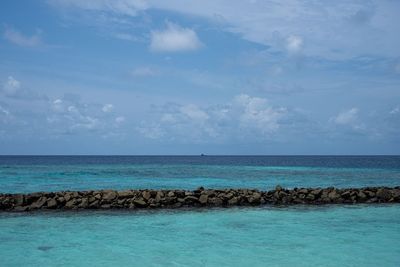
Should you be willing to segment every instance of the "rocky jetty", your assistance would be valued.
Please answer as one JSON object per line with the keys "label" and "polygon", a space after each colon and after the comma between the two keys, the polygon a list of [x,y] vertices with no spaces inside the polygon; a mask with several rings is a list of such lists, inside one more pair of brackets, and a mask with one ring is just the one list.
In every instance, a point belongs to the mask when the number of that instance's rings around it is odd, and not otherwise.
{"label": "rocky jetty", "polygon": [[294,205],[298,204],[309,205],[336,204],[379,203],[400,203],[400,187],[373,187],[340,189],[334,188],[301,188],[287,189],[277,186],[275,190],[263,191],[252,189],[205,189],[201,187],[193,191],[177,190],[125,190],[121,191],[109,190],[85,191],[41,192],[23,194],[0,194],[0,211],[21,211],[50,210],[109,209],[146,209],[192,207],[218,207],[241,206],[278,205]]}

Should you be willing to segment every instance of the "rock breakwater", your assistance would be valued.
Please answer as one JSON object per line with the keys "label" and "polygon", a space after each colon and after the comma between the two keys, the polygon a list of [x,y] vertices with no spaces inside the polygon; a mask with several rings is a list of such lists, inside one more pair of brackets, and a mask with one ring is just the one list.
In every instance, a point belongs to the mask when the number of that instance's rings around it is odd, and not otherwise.
{"label": "rock breakwater", "polygon": [[121,191],[109,190],[85,191],[40,192],[24,194],[0,194],[0,211],[28,211],[53,209],[64,210],[89,209],[144,209],[194,207],[218,207],[241,206],[278,205],[293,205],[300,204],[311,205],[334,204],[381,203],[400,203],[400,187],[373,187],[340,189],[334,188],[301,188],[287,189],[277,186],[274,190],[264,191],[253,189],[206,189],[201,187],[193,191],[177,190],[125,190]]}

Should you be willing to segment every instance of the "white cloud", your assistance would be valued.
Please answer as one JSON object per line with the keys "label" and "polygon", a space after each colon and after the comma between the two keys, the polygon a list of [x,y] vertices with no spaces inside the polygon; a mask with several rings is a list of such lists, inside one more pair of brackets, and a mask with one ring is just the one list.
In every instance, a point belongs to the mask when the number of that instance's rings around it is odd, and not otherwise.
{"label": "white cloud", "polygon": [[106,113],[108,113],[112,111],[113,111],[114,107],[112,104],[106,104],[102,107],[102,111]]}
{"label": "white cloud", "polygon": [[358,109],[356,108],[351,108],[350,110],[344,111],[340,113],[335,117],[334,116],[333,121],[337,124],[343,125],[347,125],[354,124],[356,121],[358,117]]}
{"label": "white cloud", "polygon": [[[232,1],[228,0],[214,1],[192,1],[172,0],[168,1],[162,0],[141,1],[129,0],[55,0],[48,3],[62,7],[72,7],[88,11],[96,11],[102,16],[137,16],[138,12],[152,9],[176,12],[189,16],[206,18],[220,29],[236,34],[246,40],[268,46],[269,51],[277,51],[284,52],[288,49],[295,50],[302,48],[302,53],[307,56],[313,56],[330,59],[349,59],[365,55],[375,55],[389,57],[400,57],[400,38],[398,32],[398,12],[400,5],[400,1],[353,1],[341,0],[326,2],[312,2],[300,0],[281,2],[272,0],[258,1]],[[172,41],[160,32],[154,32],[159,42],[168,45],[159,47],[156,43],[151,43],[155,51],[178,51],[176,47],[191,49],[199,48],[194,31],[187,29],[185,38],[176,38]],[[189,45],[188,39],[192,39],[197,45]],[[303,40],[307,40],[307,47],[303,47]]]}
{"label": "white cloud", "polygon": [[131,74],[136,77],[154,76],[156,73],[156,72],[153,68],[145,66],[143,67],[138,67],[133,70],[132,70]]}
{"label": "white cloud", "polygon": [[37,46],[42,44],[41,36],[40,35],[41,31],[37,30],[35,34],[31,36],[27,36],[14,29],[7,27],[4,32],[4,38],[10,42],[11,42],[17,45],[27,47],[32,47]]}
{"label": "white cloud", "polygon": [[[220,28],[238,35],[247,40],[268,46],[270,50],[279,51],[284,51],[289,48],[295,50],[301,48],[303,43],[301,40],[307,40],[307,47],[303,47],[303,54],[331,59],[349,59],[365,54],[395,57],[400,56],[400,38],[398,32],[398,11],[400,7],[400,1],[352,1],[340,0],[327,3],[323,2],[313,2],[297,0],[283,2],[270,0],[260,1],[199,1],[188,4],[184,1],[176,0],[169,1],[153,0],[150,5],[155,8],[178,12],[188,15],[199,16],[207,18],[212,22],[219,24]],[[301,36],[301,39],[293,38],[288,48],[287,38],[294,35]],[[349,19],[354,17],[357,23]]]}
{"label": "white cloud", "polygon": [[49,102],[49,108],[51,112],[47,112],[46,121],[52,126],[47,128],[52,129],[54,135],[63,134],[81,134],[91,132],[98,132],[105,136],[112,136],[119,135],[115,132],[125,120],[125,117],[121,116],[114,117],[105,115],[104,113],[109,113],[113,111],[114,107],[112,104],[104,104],[99,110],[99,104],[93,103],[95,104],[88,103],[81,101],[79,96],[75,95],[68,95],[68,94]]}
{"label": "white cloud", "polygon": [[151,39],[150,50],[158,52],[167,52],[190,51],[199,49],[202,45],[196,33],[193,29],[188,28],[184,28],[176,24],[167,21],[167,28],[164,30],[151,32]]}
{"label": "white cloud", "polygon": [[259,130],[264,134],[272,133],[278,130],[280,125],[280,120],[285,116],[287,112],[287,108],[275,108],[267,104],[267,99],[255,97],[251,97],[245,94],[243,94],[235,97],[235,102],[242,108],[240,117],[239,118],[241,127],[248,129],[253,129],[255,128]]}
{"label": "white cloud", "polygon": [[195,121],[202,122],[206,121],[209,117],[208,114],[195,105],[191,104],[187,105],[185,105],[180,108],[180,112],[184,115],[188,117],[188,119]]}
{"label": "white cloud", "polygon": [[303,46],[303,40],[301,37],[292,35],[287,38],[287,50],[291,53],[299,53],[301,50]]}
{"label": "white cloud", "polygon": [[202,107],[194,104],[187,104],[183,105],[175,104],[171,104],[161,108],[158,117],[143,124],[151,126],[142,126],[138,131],[144,136],[153,139],[174,140],[180,142],[192,142],[196,143],[211,142],[220,142],[227,139],[235,139],[242,140],[248,138],[252,138],[255,140],[261,140],[270,138],[279,131],[289,113],[286,108],[274,107],[264,98],[253,97],[243,94],[235,97],[225,105],[209,106]]}
{"label": "white cloud", "polygon": [[47,100],[46,96],[40,94],[36,92],[26,88],[22,87],[22,85],[20,81],[16,79],[12,76],[9,76],[6,81],[0,89],[0,96],[1,94],[7,97],[16,99],[25,100]]}

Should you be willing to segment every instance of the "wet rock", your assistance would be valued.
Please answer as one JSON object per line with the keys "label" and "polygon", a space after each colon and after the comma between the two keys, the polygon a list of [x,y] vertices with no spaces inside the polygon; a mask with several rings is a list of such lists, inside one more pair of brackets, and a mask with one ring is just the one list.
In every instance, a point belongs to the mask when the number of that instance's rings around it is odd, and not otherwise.
{"label": "wet rock", "polygon": [[202,194],[199,198],[199,202],[203,205],[205,205],[207,203],[208,199],[208,195],[204,194]]}
{"label": "wet rock", "polygon": [[55,198],[51,198],[53,199],[49,199],[47,202],[47,206],[49,209],[53,209],[57,207],[57,202]]}
{"label": "wet rock", "polygon": [[72,195],[70,193],[66,193],[64,196],[65,201],[68,202],[72,199]]}
{"label": "wet rock", "polygon": [[72,199],[66,202],[64,207],[67,209],[71,209],[75,208],[76,200],[74,199]]}
{"label": "wet rock", "polygon": [[28,206],[15,206],[13,210],[17,212],[21,212],[28,211],[30,207]]}
{"label": "wet rock", "polygon": [[400,187],[371,187],[355,189],[353,188],[344,189],[328,188],[304,188],[289,190],[277,186],[275,190],[265,191],[260,191],[253,189],[227,189],[223,190],[219,189],[214,190],[210,189],[198,189],[193,191],[175,190],[130,190],[116,191],[112,190],[96,191],[82,191],[72,192],[68,191],[56,192],[41,192],[26,194],[0,194],[0,210],[7,210],[22,211],[44,209],[95,209],[100,208],[104,209],[119,208],[159,208],[166,207],[170,208],[184,206],[190,207],[205,206],[261,205],[266,204],[278,205],[285,204],[307,204],[314,205],[334,203],[346,203],[350,204],[361,203],[387,203],[400,202]]}
{"label": "wet rock", "polygon": [[84,197],[86,198],[82,198],[80,204],[79,203],[79,208],[87,208],[89,206],[89,202],[88,198]]}
{"label": "wet rock", "polygon": [[142,194],[142,195],[145,200],[149,200],[151,197],[151,193],[148,191],[144,191]]}
{"label": "wet rock", "polygon": [[103,196],[102,199],[108,201],[115,200],[113,199],[117,198],[117,193],[114,191],[105,191]]}
{"label": "wet rock", "polygon": [[234,206],[232,205],[237,205],[238,203],[239,202],[237,197],[234,197],[228,200],[228,205]]}
{"label": "wet rock", "polygon": [[400,189],[395,189],[392,191],[392,195],[394,199],[395,200],[400,200]]}
{"label": "wet rock", "polygon": [[376,195],[377,198],[383,200],[389,200],[391,197],[391,193],[388,189],[384,188],[381,188],[377,190]]}
{"label": "wet rock", "polygon": [[308,189],[302,188],[297,191],[300,195],[301,194],[307,195],[309,191]]}
{"label": "wet rock", "polygon": [[311,193],[310,193],[306,196],[306,200],[310,201],[314,201],[315,199],[315,195]]}
{"label": "wet rock", "polygon": [[250,204],[259,204],[261,201],[261,194],[257,192],[255,193],[254,193],[249,197],[247,199]]}
{"label": "wet rock", "polygon": [[328,195],[329,199],[333,201],[335,201],[339,199],[340,197],[340,196],[336,190],[334,190],[328,193]]}
{"label": "wet rock", "polygon": [[350,198],[351,194],[351,192],[349,191],[344,191],[341,195],[341,197],[346,199]]}
{"label": "wet rock", "polygon": [[146,207],[147,205],[147,203],[142,199],[135,199],[133,202],[135,206],[140,207]]}
{"label": "wet rock", "polygon": [[311,194],[315,195],[313,196],[318,196],[322,193],[322,189],[315,189],[311,191]]}
{"label": "wet rock", "polygon": [[184,202],[194,203],[199,201],[198,200],[196,197],[192,196],[188,196],[184,198]]}
{"label": "wet rock", "polygon": [[358,199],[361,201],[363,201],[367,199],[367,198],[366,194],[362,191],[359,191],[357,194]]}
{"label": "wet rock", "polygon": [[212,197],[214,198],[208,198],[207,202],[212,205],[215,206],[222,206],[223,202],[220,198],[216,197]]}
{"label": "wet rock", "polygon": [[118,191],[117,193],[120,198],[129,198],[134,196],[134,193],[130,190],[126,190],[122,191]]}
{"label": "wet rock", "polygon": [[47,198],[43,196],[44,197],[41,197],[35,202],[30,205],[30,209],[39,209],[43,207],[47,201]]}
{"label": "wet rock", "polygon": [[18,194],[14,196],[14,201],[16,202],[14,202],[16,206],[20,206],[24,204],[24,195],[20,194]]}
{"label": "wet rock", "polygon": [[99,200],[96,200],[94,201],[89,204],[89,208],[94,209],[94,208],[98,208],[100,204]]}

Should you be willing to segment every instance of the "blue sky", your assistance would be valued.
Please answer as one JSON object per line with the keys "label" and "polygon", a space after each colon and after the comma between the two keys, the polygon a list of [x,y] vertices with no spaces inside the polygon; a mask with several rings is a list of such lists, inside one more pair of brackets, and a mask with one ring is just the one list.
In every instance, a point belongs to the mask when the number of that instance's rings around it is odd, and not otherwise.
{"label": "blue sky", "polygon": [[222,1],[69,0],[25,1],[3,0],[0,5],[0,154],[298,154],[400,154],[400,5],[400,1]]}

